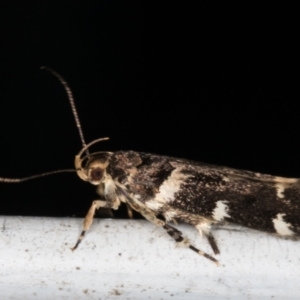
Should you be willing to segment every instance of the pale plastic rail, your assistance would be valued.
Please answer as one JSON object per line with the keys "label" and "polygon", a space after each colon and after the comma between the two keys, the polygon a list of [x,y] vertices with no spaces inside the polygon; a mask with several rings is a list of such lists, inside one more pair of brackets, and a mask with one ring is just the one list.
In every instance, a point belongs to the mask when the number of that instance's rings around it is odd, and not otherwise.
{"label": "pale plastic rail", "polygon": [[[188,249],[176,248],[173,241],[163,230],[146,221],[97,219],[77,250],[73,252],[69,249],[74,245],[81,229],[82,219],[61,218],[13,217],[0,216],[0,299],[7,299],[300,299],[300,242],[284,240],[262,233],[237,227],[214,231],[222,254],[218,258],[222,265],[218,267],[213,263]],[[201,240],[196,230],[189,226],[181,225],[177,227],[201,249],[211,253],[206,241]]]}

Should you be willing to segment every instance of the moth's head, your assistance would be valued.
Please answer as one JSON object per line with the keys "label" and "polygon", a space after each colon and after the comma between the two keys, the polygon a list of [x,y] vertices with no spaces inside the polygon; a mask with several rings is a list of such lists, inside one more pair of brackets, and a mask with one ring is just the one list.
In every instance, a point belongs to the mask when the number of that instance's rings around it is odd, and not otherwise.
{"label": "moth's head", "polygon": [[[94,141],[87,145],[80,151],[78,155],[75,156],[75,165],[76,171],[78,175],[82,180],[90,182],[94,185],[98,185],[105,179],[106,175],[106,170],[109,164],[112,153],[110,152],[99,152],[88,154],[87,150],[89,147],[98,142],[108,139],[109,138],[103,138]],[[85,151],[87,153],[83,158],[82,155]]]}
{"label": "moth's head", "polygon": [[108,167],[109,163],[109,153],[105,152],[103,154],[99,154],[95,155],[91,154],[92,158],[82,159],[78,156],[75,156],[75,164],[76,170],[78,175],[82,180],[87,181],[95,185],[99,185],[104,179],[106,175],[106,168]]}

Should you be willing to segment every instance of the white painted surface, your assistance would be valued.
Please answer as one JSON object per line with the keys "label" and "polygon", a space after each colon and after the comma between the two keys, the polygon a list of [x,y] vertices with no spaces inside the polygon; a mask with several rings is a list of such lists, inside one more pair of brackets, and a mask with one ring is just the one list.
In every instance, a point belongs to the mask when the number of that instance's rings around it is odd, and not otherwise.
{"label": "white painted surface", "polygon": [[[281,239],[269,235],[247,230],[231,231],[218,229],[214,234],[219,242],[221,253],[219,259],[223,266],[219,267],[188,249],[176,248],[172,240],[162,228],[158,228],[146,221],[95,220],[92,228],[75,253],[70,250],[80,233],[82,219],[9,217],[3,216],[0,219],[0,299],[7,299],[300,299],[300,253],[299,249],[300,243]],[[205,251],[212,252],[206,242],[200,240],[197,230],[187,226],[178,226],[198,247]]]}

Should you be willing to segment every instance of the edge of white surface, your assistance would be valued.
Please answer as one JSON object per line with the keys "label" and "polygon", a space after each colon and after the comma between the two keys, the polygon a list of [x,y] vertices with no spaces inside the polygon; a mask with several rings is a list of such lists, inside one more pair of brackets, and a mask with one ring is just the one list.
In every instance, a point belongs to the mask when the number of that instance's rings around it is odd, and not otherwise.
{"label": "edge of white surface", "polygon": [[[74,245],[81,230],[82,219],[63,218],[12,217],[0,216],[0,295],[2,299],[55,299],[176,299],[199,299],[203,297],[214,299],[257,299],[281,298],[300,299],[300,270],[299,265],[300,259],[299,242],[281,239],[264,233],[236,227],[222,230],[216,230],[214,234],[218,242],[221,252],[218,258],[222,265],[218,267],[210,261],[185,248],[176,248],[174,242],[163,230],[144,220],[124,220],[96,219],[92,227],[78,249],[73,252],[69,249]],[[205,240],[201,240],[196,230],[189,226],[182,225],[178,227],[197,247],[211,254],[209,246]]]}

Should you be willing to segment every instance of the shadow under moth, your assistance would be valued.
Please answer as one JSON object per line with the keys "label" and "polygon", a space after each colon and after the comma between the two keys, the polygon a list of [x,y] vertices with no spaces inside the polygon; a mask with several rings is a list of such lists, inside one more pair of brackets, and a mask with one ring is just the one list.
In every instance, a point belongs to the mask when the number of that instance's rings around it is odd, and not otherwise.
{"label": "shadow under moth", "polygon": [[75,156],[75,170],[60,170],[18,179],[0,178],[0,182],[20,182],[55,173],[71,171],[76,171],[80,178],[96,186],[100,199],[93,202],[83,222],[83,229],[81,234],[72,250],[77,248],[92,223],[95,211],[101,207],[114,209],[118,209],[122,201],[131,209],[137,211],[149,221],[164,228],[169,235],[181,246],[187,247],[217,264],[220,264],[214,257],[194,247],[170,222],[182,222],[192,225],[198,230],[200,235],[206,237],[214,253],[219,254],[219,248],[211,230],[211,225],[225,222],[229,222],[265,232],[277,234],[282,237],[296,239],[300,236],[300,184],[299,179],[279,177],[207,164],[171,157],[133,151],[124,151],[110,152],[104,151],[89,153],[89,147],[108,138],[97,139],[88,144],[85,143],[71,90],[66,82],[58,73],[47,67],[43,67],[58,78],[66,90],[79,132],[83,147],[79,154]]}

